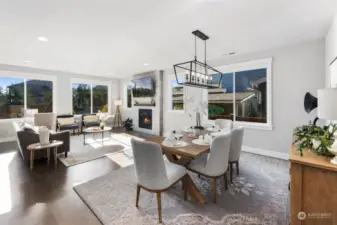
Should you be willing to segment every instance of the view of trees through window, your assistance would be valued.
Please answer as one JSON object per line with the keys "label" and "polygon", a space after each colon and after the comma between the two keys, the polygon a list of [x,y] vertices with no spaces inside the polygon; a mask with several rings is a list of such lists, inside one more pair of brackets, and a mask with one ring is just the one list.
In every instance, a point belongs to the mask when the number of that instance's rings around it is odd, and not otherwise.
{"label": "view of trees through window", "polygon": [[[0,77],[0,119],[15,118],[19,118],[24,116],[24,112],[25,108],[30,109],[38,109],[38,112],[53,112],[53,85],[52,81],[36,80],[26,80],[21,78],[5,77]],[[26,108],[25,105],[25,94],[26,96]],[[26,83],[26,90],[25,87],[25,81]]]}
{"label": "view of trees through window", "polygon": [[132,106],[132,93],[133,85],[127,85],[127,108],[131,108]]}
{"label": "view of trees through window", "polygon": [[102,85],[92,85],[93,103],[93,113],[96,113],[100,111],[103,112],[108,112],[107,104],[108,100],[108,86]]}
{"label": "view of trees through window", "polygon": [[[237,121],[241,121],[263,123],[267,123],[267,78],[266,80],[267,70],[264,68],[261,69],[251,70],[225,74],[221,82],[221,89],[212,89],[208,90],[209,119],[211,120],[223,118],[224,119],[234,119]],[[213,83],[218,83],[220,78],[219,74],[213,75]],[[233,80],[235,80],[235,88],[233,84]]]}
{"label": "view of trees through window", "polygon": [[[171,81],[172,93],[172,110],[183,110],[184,108],[184,94],[183,96],[184,89],[183,85],[178,84],[176,79],[175,79]],[[183,79],[179,80],[181,79],[178,78],[179,83],[183,83]]]}
{"label": "view of trees through window", "polygon": [[73,105],[73,113],[76,114],[88,114],[100,112],[108,112],[108,86],[104,85],[97,85],[87,84],[73,83],[72,85]]}

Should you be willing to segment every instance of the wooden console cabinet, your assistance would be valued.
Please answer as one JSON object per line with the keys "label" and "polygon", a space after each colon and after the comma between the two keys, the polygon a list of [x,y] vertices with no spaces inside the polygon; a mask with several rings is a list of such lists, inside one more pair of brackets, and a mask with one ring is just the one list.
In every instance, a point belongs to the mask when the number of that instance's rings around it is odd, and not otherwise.
{"label": "wooden console cabinet", "polygon": [[[289,158],[291,163],[290,174],[291,178],[290,189],[290,225],[337,225],[337,166],[330,163],[330,158],[319,156],[312,152],[305,150],[303,152],[304,156],[302,158],[297,150],[297,146],[291,146]],[[299,212],[305,212],[301,214],[302,218],[305,217],[305,219],[300,220],[298,216]]]}

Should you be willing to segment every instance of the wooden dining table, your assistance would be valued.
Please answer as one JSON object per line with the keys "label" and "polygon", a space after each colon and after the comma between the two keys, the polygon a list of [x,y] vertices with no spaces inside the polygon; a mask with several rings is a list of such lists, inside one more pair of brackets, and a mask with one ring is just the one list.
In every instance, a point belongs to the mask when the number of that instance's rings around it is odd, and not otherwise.
{"label": "wooden dining table", "polygon": [[[155,136],[147,139],[147,141],[155,142],[161,146],[163,153],[167,158],[170,162],[181,165],[185,166],[187,164],[192,160],[200,157],[201,155],[210,151],[210,145],[199,145],[192,143],[192,139],[193,140],[197,138],[189,137],[186,133],[181,140],[188,143],[188,145],[183,147],[168,147],[162,144],[166,137],[159,136]],[[204,198],[189,175],[187,174],[182,180],[184,188],[188,188],[187,189],[192,198],[198,201],[202,204],[204,204],[205,200]]]}

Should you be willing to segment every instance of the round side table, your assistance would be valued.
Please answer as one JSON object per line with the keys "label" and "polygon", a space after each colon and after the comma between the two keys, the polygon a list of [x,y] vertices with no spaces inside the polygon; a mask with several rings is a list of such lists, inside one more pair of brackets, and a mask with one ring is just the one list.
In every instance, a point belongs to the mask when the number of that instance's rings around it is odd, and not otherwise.
{"label": "round side table", "polygon": [[47,144],[45,144],[35,143],[28,146],[27,148],[30,153],[30,170],[33,170],[34,162],[34,155],[35,151],[44,150],[46,149],[47,151],[48,165],[50,162],[50,148],[52,148],[54,152],[54,160],[55,168],[57,165],[57,148],[64,143],[62,142],[64,141],[54,140]]}

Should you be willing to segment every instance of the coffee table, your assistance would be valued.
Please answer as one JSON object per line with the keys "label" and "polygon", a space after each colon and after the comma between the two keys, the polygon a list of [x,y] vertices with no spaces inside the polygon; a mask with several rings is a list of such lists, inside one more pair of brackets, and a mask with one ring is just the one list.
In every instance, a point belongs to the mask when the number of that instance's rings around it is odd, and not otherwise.
{"label": "coffee table", "polygon": [[50,162],[50,148],[53,148],[54,152],[54,160],[55,168],[57,165],[57,148],[64,143],[62,142],[64,141],[54,140],[47,144],[35,143],[28,146],[27,149],[30,153],[30,170],[33,170],[34,159],[34,155],[35,151],[42,150],[46,149],[47,151],[48,165]]}
{"label": "coffee table", "polygon": [[83,130],[84,140],[84,145],[86,145],[86,134],[91,134],[89,133],[93,134],[93,138],[95,139],[95,134],[100,133],[101,133],[102,140],[102,144],[103,144],[104,132],[109,132],[113,129],[110,127],[106,127],[105,125],[104,129],[102,129],[99,127],[92,127],[86,128]]}

